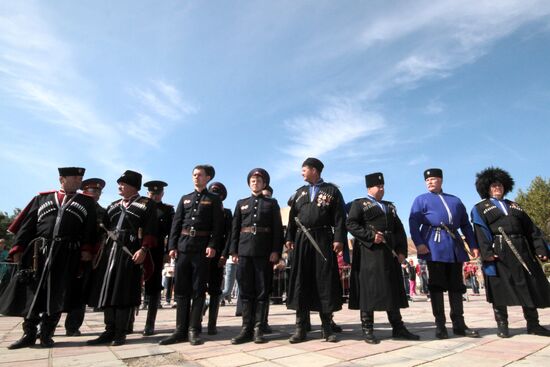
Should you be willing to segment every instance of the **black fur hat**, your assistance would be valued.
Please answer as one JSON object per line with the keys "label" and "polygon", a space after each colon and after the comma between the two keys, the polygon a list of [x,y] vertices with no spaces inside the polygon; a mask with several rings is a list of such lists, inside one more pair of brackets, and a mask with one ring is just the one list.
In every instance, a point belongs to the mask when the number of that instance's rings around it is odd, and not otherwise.
{"label": "black fur hat", "polygon": [[504,188],[504,197],[512,190],[514,185],[514,181],[508,172],[500,168],[496,167],[490,167],[483,170],[476,175],[476,189],[481,198],[485,199],[489,198],[489,193],[490,185],[496,182],[500,182]]}

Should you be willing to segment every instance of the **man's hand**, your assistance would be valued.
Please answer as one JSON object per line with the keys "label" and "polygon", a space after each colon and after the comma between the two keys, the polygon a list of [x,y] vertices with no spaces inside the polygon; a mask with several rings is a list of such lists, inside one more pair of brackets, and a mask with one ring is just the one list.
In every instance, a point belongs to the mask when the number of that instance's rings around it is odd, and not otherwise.
{"label": "man's hand", "polygon": [[483,259],[483,261],[490,262],[492,262],[499,258],[498,257],[497,255],[492,255],[490,256],[489,256]]}
{"label": "man's hand", "polygon": [[133,260],[135,264],[140,265],[145,261],[146,253],[146,251],[142,249],[141,249],[137,251],[136,251],[133,256],[132,259]]}
{"label": "man's hand", "polygon": [[476,248],[472,249],[473,260],[474,259],[478,259],[480,255],[480,250],[477,248]]}
{"label": "man's hand", "polygon": [[398,260],[400,264],[403,264],[405,261],[406,257],[402,254],[398,254]]}
{"label": "man's hand", "polygon": [[290,241],[287,241],[285,244],[285,248],[286,246],[287,250],[291,250],[294,249],[294,242]]}
{"label": "man's hand", "polygon": [[13,261],[14,263],[19,264],[21,261],[22,254],[21,252],[17,252],[12,255]]}
{"label": "man's hand", "polygon": [[169,254],[170,258],[175,259],[177,258],[177,250],[173,249],[175,250],[170,250]]}
{"label": "man's hand", "polygon": [[81,254],[81,261],[87,262],[92,260],[93,259],[93,255],[88,251],[83,251]]}
{"label": "man's hand", "polygon": [[420,255],[425,255],[429,253],[430,252],[428,247],[426,245],[422,244],[418,246],[417,247],[417,253]]}
{"label": "man's hand", "polygon": [[218,262],[218,268],[223,268],[225,265],[227,261],[227,258],[225,256],[221,256]]}
{"label": "man's hand", "polygon": [[206,256],[207,258],[211,258],[215,257],[216,251],[216,249],[209,247],[207,247],[206,250]]}
{"label": "man's hand", "polygon": [[385,242],[384,234],[382,232],[376,231],[375,233],[375,237],[373,242],[376,244],[379,244]]}
{"label": "man's hand", "polygon": [[338,253],[342,252],[343,248],[343,243],[341,242],[333,242],[333,251],[338,254]]}
{"label": "man's hand", "polygon": [[238,264],[239,260],[238,255],[234,254],[230,256],[232,256],[232,261],[234,264]]}
{"label": "man's hand", "polygon": [[276,252],[272,252],[270,255],[269,261],[274,264],[278,263],[279,259],[279,254]]}

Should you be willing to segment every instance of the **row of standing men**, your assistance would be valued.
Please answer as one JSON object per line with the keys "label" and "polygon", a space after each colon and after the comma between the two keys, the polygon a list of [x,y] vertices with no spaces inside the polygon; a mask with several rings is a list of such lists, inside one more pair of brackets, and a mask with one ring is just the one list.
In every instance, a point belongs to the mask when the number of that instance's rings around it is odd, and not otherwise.
{"label": "row of standing men", "polygon": [[[298,189],[289,201],[290,211],[287,231],[284,235],[278,202],[263,193],[270,181],[268,172],[261,168],[252,169],[246,178],[252,195],[238,201],[233,215],[221,204],[227,193],[222,183],[207,184],[215,177],[214,167],[200,164],[192,170],[194,190],[180,199],[176,209],[161,202],[164,183],[158,180],[147,183],[150,198],[140,196],[141,174],[127,170],[117,181],[122,199],[111,203],[105,211],[96,202],[105,183],[95,178],[82,182],[84,169],[75,167],[59,168],[61,190],[38,194],[22,212],[9,229],[17,235],[10,255],[21,267],[4,292],[0,306],[0,314],[24,316],[23,336],[8,348],[13,349],[34,345],[39,336],[42,347],[53,347],[53,333],[63,311],[77,311],[76,324],[81,321],[85,304],[103,309],[106,330],[89,344],[124,344],[133,309],[141,303],[141,283],[144,276],[149,308],[144,335],[152,335],[161,286],[160,276],[166,240],[168,255],[176,260],[175,297],[177,303],[175,331],[159,343],[166,344],[188,341],[193,345],[201,344],[201,322],[206,290],[211,295],[210,307],[216,317],[225,260],[230,255],[238,265],[237,275],[243,304],[243,325],[239,334],[231,340],[234,345],[248,341],[265,342],[261,325],[267,314],[271,265],[278,261],[284,246],[294,250],[286,306],[296,311],[296,330],[289,340],[293,344],[306,340],[310,310],[319,312],[323,338],[329,342],[337,341],[331,322],[333,313],[342,308],[342,292],[338,274],[337,254],[347,251],[347,231],[355,237],[349,307],[360,310],[361,324],[366,343],[378,343],[374,333],[374,311],[387,311],[394,338],[417,340],[419,336],[407,331],[399,310],[408,306],[399,267],[408,254],[406,234],[393,203],[384,200],[384,178],[381,172],[365,176],[368,195],[349,204],[348,216],[342,195],[336,186],[322,180],[323,163],[315,158],[307,158],[302,164],[302,175],[307,184]],[[527,214],[515,203],[503,198],[513,188],[513,180],[506,171],[491,167],[477,174],[476,187],[482,199],[472,210],[473,230],[461,199],[442,191],[443,171],[431,168],[423,172],[428,191],[414,200],[409,219],[411,234],[420,258],[427,259],[432,310],[435,318],[436,338],[448,338],[442,293],[448,291],[453,334],[478,338],[479,333],[465,325],[461,298],[465,288],[462,278],[462,263],[481,254],[485,267],[487,299],[493,306],[499,337],[509,337],[506,306],[522,305],[529,333],[550,336],[550,332],[540,325],[536,308],[550,306],[550,288],[537,261],[548,260],[548,248]],[[209,320],[209,333],[216,333],[215,318]],[[106,241],[98,247],[99,233],[105,233]],[[466,237],[467,247],[457,229]],[[82,185],[83,194],[76,193]]]}

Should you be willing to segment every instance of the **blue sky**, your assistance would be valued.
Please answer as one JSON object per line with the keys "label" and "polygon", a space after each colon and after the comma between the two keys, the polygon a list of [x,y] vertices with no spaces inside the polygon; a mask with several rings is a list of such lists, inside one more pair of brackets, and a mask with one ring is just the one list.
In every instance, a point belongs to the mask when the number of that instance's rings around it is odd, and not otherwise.
{"label": "blue sky", "polygon": [[87,3],[60,0],[48,2],[30,1],[4,1],[0,6],[0,160],[3,173],[0,210],[11,212],[16,207],[23,207],[36,192],[58,188],[57,167],[71,165],[87,167],[86,177],[103,177],[108,183],[101,201],[104,206],[117,197],[116,180],[125,169],[138,170],[146,180],[159,179],[169,182],[164,201],[175,204],[181,195],[192,191],[191,170],[198,163],[211,163],[230,192],[225,206],[233,209],[236,200],[249,194],[245,175],[256,166],[269,170],[276,196],[282,204],[302,182],[299,165],[307,156],[316,156],[325,163],[324,179],[339,185],[347,201],[365,195],[364,174],[382,170],[386,178],[386,199],[394,201],[405,223],[413,198],[425,190],[422,173],[428,167],[442,167],[445,173],[444,190],[460,196],[469,209],[479,199],[474,187],[475,173],[492,164],[507,169],[516,180],[516,187],[525,189],[536,175],[548,177],[550,97],[550,2],[533,0],[471,1],[224,1],[96,1]]}

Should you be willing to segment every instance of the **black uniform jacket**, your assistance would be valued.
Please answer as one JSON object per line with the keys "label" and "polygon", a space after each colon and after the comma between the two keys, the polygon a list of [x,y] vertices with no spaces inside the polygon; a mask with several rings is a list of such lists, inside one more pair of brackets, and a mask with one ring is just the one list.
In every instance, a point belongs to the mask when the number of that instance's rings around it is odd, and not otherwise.
{"label": "black uniform jacket", "polygon": [[262,195],[257,196],[253,196],[242,199],[237,202],[233,218],[231,244],[230,253],[241,256],[251,256],[268,257],[273,252],[281,254],[284,241],[280,208],[276,199],[271,198],[267,198]]}
{"label": "black uniform jacket", "polygon": [[224,219],[222,205],[218,195],[210,193],[205,189],[201,192],[193,191],[193,192],[183,196],[180,200],[173,220],[169,242],[169,250],[176,249],[181,252],[196,252],[203,251],[208,247],[214,248],[218,252],[223,251],[223,241]]}
{"label": "black uniform jacket", "polygon": [[[407,257],[407,243],[406,234],[393,204],[387,201],[382,201],[385,211],[375,202],[367,198],[361,198],[353,202],[346,222],[348,231],[355,237],[353,252],[352,270],[350,282],[350,296],[349,309],[360,309],[364,311],[382,311],[408,307],[404,286],[401,267],[396,257],[392,254],[392,250]],[[385,243],[376,244],[373,242],[377,231],[384,233]]]}
{"label": "black uniform jacket", "polygon": [[[507,200],[503,200],[508,212],[508,216],[488,198],[476,204],[472,211],[475,235],[480,247],[482,259],[486,259],[494,255],[499,256],[493,263],[496,267],[496,276],[485,276],[486,297],[488,301],[498,306],[517,305],[540,308],[550,306],[550,285],[546,279],[535,255],[548,256],[548,252],[541,233],[524,210],[517,203]],[[507,234],[519,255],[532,274],[529,275],[506,242],[499,230],[499,226]]]}

